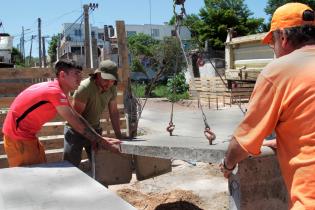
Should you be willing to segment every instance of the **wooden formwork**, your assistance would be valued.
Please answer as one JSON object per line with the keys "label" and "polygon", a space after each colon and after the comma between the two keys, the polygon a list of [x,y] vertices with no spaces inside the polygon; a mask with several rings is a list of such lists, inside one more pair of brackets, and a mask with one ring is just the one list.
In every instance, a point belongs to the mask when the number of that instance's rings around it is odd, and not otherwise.
{"label": "wooden formwork", "polygon": [[[29,68],[27,69],[0,69],[0,119],[0,126],[1,130],[0,135],[0,168],[8,167],[7,158],[4,151],[3,142],[2,126],[7,112],[9,109],[10,105],[16,96],[23,90],[29,86],[36,83],[46,81],[53,80],[55,76],[51,68],[39,69],[33,69]],[[38,135],[41,142],[45,145],[47,160],[49,162],[62,161],[63,145],[63,134],[65,121],[60,116],[56,116],[54,119],[44,125]],[[122,84],[118,84],[117,95],[118,108],[120,113],[120,124],[122,133],[127,133],[127,128],[124,110],[123,97],[124,85]],[[115,135],[109,119],[109,114],[104,112],[101,118],[101,125],[103,129],[103,136],[113,137]],[[91,69],[85,69],[83,72],[83,78],[87,78],[89,74],[94,71]],[[122,69],[118,69],[121,76]]]}
{"label": "wooden formwork", "polygon": [[230,88],[228,92],[224,93],[229,96],[230,101],[228,102],[227,103],[231,105],[233,104],[240,103],[248,103],[250,98],[255,84],[253,83],[249,83],[235,82],[234,84],[233,82],[231,89]]}
{"label": "wooden formwork", "polygon": [[226,97],[224,93],[228,90],[227,89],[224,84],[219,77],[210,77],[208,78],[195,78],[194,81],[190,81],[190,92],[193,99],[197,99],[198,96],[195,95],[194,92],[198,92],[196,93],[198,94],[200,99],[200,103],[205,104],[203,105],[208,105],[209,109],[215,102],[217,109],[220,103],[221,104],[225,105],[224,101],[226,100],[225,96]]}
{"label": "wooden formwork", "polygon": [[200,98],[200,103],[207,105],[210,109],[214,103],[218,109],[220,104],[224,106],[227,104],[231,105],[237,103],[241,103],[248,102],[250,98],[251,94],[253,90],[254,84],[242,83],[233,84],[231,88],[225,87],[228,83],[226,79],[224,79],[224,84],[220,77],[210,77],[208,78],[195,78],[193,82],[192,80],[189,85],[190,87],[190,92],[193,98],[193,99],[197,99],[197,96],[193,94],[196,90]]}

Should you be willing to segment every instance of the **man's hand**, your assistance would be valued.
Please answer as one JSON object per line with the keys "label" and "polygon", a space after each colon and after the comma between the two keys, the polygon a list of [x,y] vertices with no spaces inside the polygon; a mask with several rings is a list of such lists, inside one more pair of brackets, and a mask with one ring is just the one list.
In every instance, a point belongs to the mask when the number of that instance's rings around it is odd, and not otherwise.
{"label": "man's hand", "polygon": [[222,159],[222,160],[219,166],[221,171],[223,174],[225,178],[229,178],[231,174],[235,168],[237,166],[235,166],[231,168],[227,168],[226,166],[225,159]]}
{"label": "man's hand", "polygon": [[121,134],[116,135],[116,138],[119,139],[129,139],[129,137],[125,134],[119,133]]}
{"label": "man's hand", "polygon": [[267,146],[272,148],[273,149],[277,149],[277,144],[276,139],[271,139],[273,140],[264,140],[263,142],[263,146]]}
{"label": "man's hand", "polygon": [[114,153],[120,153],[121,151],[121,146],[120,148],[121,141],[118,139],[113,138],[109,138],[103,137],[103,140],[99,142],[99,146],[100,148],[108,150]]}

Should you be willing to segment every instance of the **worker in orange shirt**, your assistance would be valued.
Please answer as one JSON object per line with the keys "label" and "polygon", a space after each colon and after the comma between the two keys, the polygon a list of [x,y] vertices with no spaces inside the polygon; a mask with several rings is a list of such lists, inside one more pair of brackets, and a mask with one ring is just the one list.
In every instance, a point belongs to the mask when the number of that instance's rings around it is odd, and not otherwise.
{"label": "worker in orange shirt", "polygon": [[277,151],[277,155],[282,173],[291,201],[289,205],[290,209],[315,209],[315,88],[315,29],[314,12],[311,8],[304,4],[298,3],[288,3],[278,8],[273,15],[270,30],[263,39],[263,43],[268,44],[272,47],[276,56],[275,60],[268,64],[258,77],[249,105],[248,110],[244,118],[235,131],[230,143],[225,157],[220,167],[225,177],[229,177],[236,164],[250,155],[256,156],[260,154],[260,149],[263,143],[264,138],[274,130],[276,131]]}

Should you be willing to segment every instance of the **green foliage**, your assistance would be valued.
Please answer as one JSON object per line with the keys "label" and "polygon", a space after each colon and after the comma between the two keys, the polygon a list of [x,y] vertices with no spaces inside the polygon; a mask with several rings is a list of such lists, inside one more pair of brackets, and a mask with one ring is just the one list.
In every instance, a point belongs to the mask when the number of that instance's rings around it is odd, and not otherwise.
{"label": "green foliage", "polygon": [[[183,25],[187,26],[190,30],[192,34],[192,38],[195,44],[198,44],[201,49],[204,45],[204,41],[208,40],[211,47],[215,49],[224,49],[224,43],[226,39],[227,35],[227,30],[230,28],[234,28],[238,36],[242,36],[262,32],[266,30],[263,18],[255,18],[251,17],[253,14],[248,8],[244,1],[245,0],[205,0],[205,6],[201,8],[198,15],[193,14],[188,16],[183,22]],[[171,24],[175,22],[174,16],[170,21]]]}
{"label": "green foliage", "polygon": [[53,35],[49,44],[48,53],[50,57],[50,62],[53,63],[57,60],[57,49],[56,51],[58,43],[58,42],[60,39],[60,34],[56,35]]}
{"label": "green foliage", "polygon": [[209,44],[215,49],[224,49],[224,43],[226,39],[227,35],[227,30],[230,28],[234,28],[238,36],[242,36],[262,32],[262,28],[264,20],[263,18],[255,18],[249,17],[253,14],[244,3],[244,0],[205,0],[205,7],[201,9],[199,15],[202,23],[198,31],[199,35],[199,40],[202,42],[209,40]]}
{"label": "green foliage", "polygon": [[[178,101],[184,99],[189,99],[189,92],[187,91],[182,93],[176,94],[171,93],[168,91],[168,87],[165,85],[158,85],[153,89],[151,97],[164,98],[166,98],[170,100],[171,101]],[[136,97],[140,98],[144,98],[145,96],[145,86],[144,84],[132,83],[132,90]]]}
{"label": "green foliage", "polygon": [[157,85],[152,92],[153,92],[153,96],[156,97],[161,98],[168,97],[169,93],[167,89],[167,86],[163,85]]}
{"label": "green foliage", "polygon": [[17,48],[13,47],[11,56],[12,60],[13,61],[11,62],[17,66],[19,66],[24,67],[23,56],[19,50]]}
{"label": "green foliage", "polygon": [[144,84],[132,83],[131,88],[132,88],[132,92],[134,93],[136,97],[141,98],[145,97],[145,86]]}
{"label": "green foliage", "polygon": [[132,72],[141,72],[145,74],[146,76],[147,77],[148,77],[147,73],[144,68],[142,64],[140,63],[139,59],[132,59],[132,62],[130,68]]}
{"label": "green foliage", "polygon": [[141,59],[146,59],[149,63],[148,67],[152,69],[156,72],[156,76],[152,80],[145,90],[145,95],[149,95],[150,90],[153,90],[156,85],[157,81],[162,78],[172,74],[174,71],[181,72],[185,65],[182,51],[179,43],[176,37],[165,37],[164,40],[160,41],[155,40],[149,36],[141,33],[128,37],[128,43],[129,49],[131,53],[132,59],[131,70],[137,72],[142,72],[147,75],[144,67],[141,63]]}
{"label": "green foliage", "polygon": [[313,9],[315,9],[315,1],[313,0],[268,0],[267,5],[265,9],[266,14],[270,15],[270,19],[272,15],[277,8],[287,3],[294,2],[298,2],[303,3],[308,5]]}
{"label": "green foliage", "polygon": [[151,36],[141,33],[134,35],[128,37],[128,48],[132,54],[132,55],[137,56],[153,56],[153,50],[156,45],[158,45],[159,42],[151,37]]}
{"label": "green foliage", "polygon": [[180,94],[172,95],[174,94],[168,95],[167,99],[168,98],[171,102],[175,102],[185,99],[189,99],[189,92],[187,91],[185,92]]}
{"label": "green foliage", "polygon": [[165,37],[163,41],[158,45],[154,48],[154,55],[152,58],[152,67],[155,69],[159,69],[163,70],[163,75],[166,76],[171,74],[175,71],[180,73],[185,65],[183,54],[179,43],[176,37]]}
{"label": "green foliage", "polygon": [[189,88],[188,84],[186,84],[186,82],[185,77],[183,73],[182,73],[175,75],[175,77],[169,78],[167,82],[167,89],[170,95],[171,94],[181,94],[187,92]]}

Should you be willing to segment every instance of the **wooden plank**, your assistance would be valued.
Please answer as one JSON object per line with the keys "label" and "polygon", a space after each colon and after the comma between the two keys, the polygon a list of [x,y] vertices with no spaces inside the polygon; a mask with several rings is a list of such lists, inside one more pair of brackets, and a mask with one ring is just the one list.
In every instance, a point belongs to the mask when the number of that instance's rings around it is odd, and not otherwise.
{"label": "wooden plank", "polygon": [[[39,138],[41,142],[42,142],[45,147],[45,150],[56,149],[63,148],[64,135],[59,135],[57,136],[41,137]],[[2,140],[0,143],[0,155],[4,155],[5,154],[3,142]]]}
{"label": "wooden plank", "polygon": [[27,82],[29,83],[0,83],[0,94],[2,97],[7,96],[12,97],[17,95],[25,89],[33,84],[34,83]]}
{"label": "wooden plank", "polygon": [[[59,148],[61,149],[55,149],[45,150],[46,157],[47,159],[47,163],[58,162],[62,161],[63,153],[63,148]],[[7,156],[5,155],[0,155],[0,168],[6,168],[8,167]],[[87,159],[87,156],[85,151],[83,151],[82,154],[82,159]]]}
{"label": "wooden plank", "polygon": [[[0,71],[1,76],[1,80],[8,79],[18,78],[21,79],[26,79],[33,78],[31,79],[44,78],[55,78],[55,74],[53,70],[50,68],[18,68],[20,69],[15,68],[11,69],[5,68],[1,68]],[[82,78],[87,78],[89,75],[90,74],[94,72],[94,70],[92,69],[83,69],[82,74]]]}
{"label": "wooden plank", "polygon": [[[1,112],[0,113],[0,127],[1,127],[3,123],[6,116],[7,111],[3,111]],[[50,121],[51,122],[64,122],[64,120],[65,119],[61,118],[58,114],[55,118]],[[124,118],[125,117],[124,108],[118,108],[119,113],[121,118]],[[101,116],[101,119],[108,119],[109,117],[109,113],[107,112],[103,112]]]}
{"label": "wooden plank", "polygon": [[53,78],[55,77],[55,73],[49,68],[43,69],[39,69],[25,68],[17,69],[13,68],[15,69],[0,69],[1,79],[8,79],[17,78],[21,79],[28,78]]}
{"label": "wooden plank", "polygon": [[0,100],[0,107],[1,109],[5,108],[9,108],[15,98],[16,97],[1,97]]}
{"label": "wooden plank", "polygon": [[8,167],[8,163],[6,155],[0,155],[0,168],[7,168]]}

